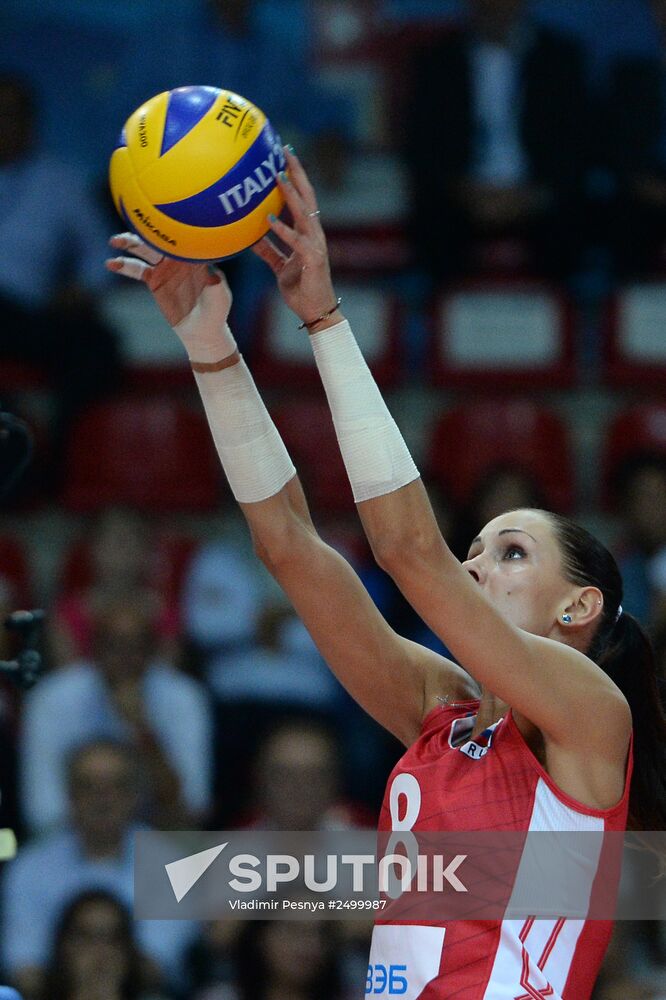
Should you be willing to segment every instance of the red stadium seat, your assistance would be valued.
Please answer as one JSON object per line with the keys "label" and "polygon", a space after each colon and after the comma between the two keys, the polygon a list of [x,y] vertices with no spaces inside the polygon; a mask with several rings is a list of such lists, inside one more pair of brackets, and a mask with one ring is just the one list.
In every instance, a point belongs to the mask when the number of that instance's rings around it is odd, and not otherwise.
{"label": "red stadium seat", "polygon": [[426,470],[435,483],[460,507],[469,503],[485,475],[501,467],[509,466],[525,472],[533,479],[549,508],[557,511],[570,512],[574,501],[574,475],[568,428],[558,415],[527,400],[516,399],[502,401],[486,400],[462,403],[438,418],[431,433],[426,458]]}
{"label": "red stadium seat", "polygon": [[353,511],[353,498],[339,450],[327,402],[322,398],[285,401],[272,410],[272,415],[301,478],[309,501],[315,514],[320,513],[338,514]]}
{"label": "red stadium seat", "polygon": [[152,512],[209,511],[219,506],[222,496],[219,464],[203,413],[169,397],[154,400],[118,399],[100,404],[84,414],[73,430],[69,444],[63,502],[71,511],[90,512],[112,505],[125,505]]}
{"label": "red stadium seat", "polygon": [[608,427],[602,449],[602,466],[603,500],[607,508],[612,507],[612,491],[613,481],[618,470],[633,457],[650,456],[658,456],[666,461],[666,399],[662,402],[636,404],[627,407],[618,412]]}
{"label": "red stadium seat", "polygon": [[570,386],[575,380],[573,321],[571,306],[563,294],[540,283],[522,281],[467,282],[445,292],[436,303],[432,320],[433,327],[432,378],[434,384],[455,387],[502,389],[523,389],[548,386]]}
{"label": "red stadium seat", "polygon": [[[252,369],[260,385],[293,389],[318,387],[320,383],[306,331],[297,329],[298,321],[276,292],[267,297],[252,359]],[[366,359],[378,382],[384,386],[395,384],[399,375],[398,334],[399,312],[397,301],[380,289],[357,285],[337,284],[337,292],[343,297],[345,313],[350,319],[356,336]]]}
{"label": "red stadium seat", "polygon": [[612,297],[608,304],[605,329],[604,381],[616,386],[654,387],[662,390],[666,382],[666,339],[663,334],[666,324],[666,282],[656,282],[627,286]]}

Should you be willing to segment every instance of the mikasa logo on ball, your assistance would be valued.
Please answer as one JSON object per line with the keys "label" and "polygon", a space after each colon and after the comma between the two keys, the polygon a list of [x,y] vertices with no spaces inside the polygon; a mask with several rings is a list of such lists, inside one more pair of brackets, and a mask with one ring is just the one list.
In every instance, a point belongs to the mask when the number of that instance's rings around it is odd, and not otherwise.
{"label": "mikasa logo on ball", "polygon": [[278,172],[283,169],[285,162],[284,155],[280,144],[276,144],[267,159],[263,160],[242,183],[237,184],[217,196],[218,197],[227,215],[233,215],[237,210],[245,207],[253,196],[262,193],[274,180]]}
{"label": "mikasa logo on ball", "polygon": [[133,213],[142,224],[146,228],[155,236],[164,242],[171,246],[177,246],[176,240],[161,232],[152,222],[149,216],[145,215],[139,208],[134,208]]}

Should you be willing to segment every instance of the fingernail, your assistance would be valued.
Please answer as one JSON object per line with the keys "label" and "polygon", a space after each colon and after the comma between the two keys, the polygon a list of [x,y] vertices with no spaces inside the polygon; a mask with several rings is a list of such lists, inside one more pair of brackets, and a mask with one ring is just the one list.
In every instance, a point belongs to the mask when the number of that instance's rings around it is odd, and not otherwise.
{"label": "fingernail", "polygon": [[290,144],[286,144],[286,147],[285,147],[290,154],[295,156],[296,152],[294,146]]}
{"label": "fingernail", "polygon": [[280,171],[278,175],[279,178],[282,183],[287,183],[288,179],[287,175],[285,171]]}
{"label": "fingernail", "polygon": [[277,221],[277,217],[272,213],[271,212],[268,216],[269,221],[272,223]]}

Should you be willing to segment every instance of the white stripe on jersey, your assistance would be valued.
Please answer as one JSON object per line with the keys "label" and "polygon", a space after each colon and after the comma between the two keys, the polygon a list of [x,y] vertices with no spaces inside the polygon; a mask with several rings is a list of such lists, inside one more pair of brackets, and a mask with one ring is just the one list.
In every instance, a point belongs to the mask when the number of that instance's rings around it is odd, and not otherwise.
{"label": "white stripe on jersey", "polygon": [[[524,916],[520,919],[504,919],[490,978],[484,996],[484,1000],[515,1000],[518,996],[534,1000],[544,996],[552,1000],[559,1000],[571,968],[577,943],[584,926],[584,920],[568,919],[560,922],[550,919],[527,921]],[[539,778],[528,830],[548,832],[604,831],[604,818],[580,814],[559,800],[544,780]],[[588,905],[598,864],[601,838],[589,838],[588,850],[573,859],[578,877],[576,892],[580,906],[585,909]],[[521,870],[529,871],[526,857],[526,866],[521,863],[507,912],[531,913],[529,901],[533,871],[521,884]],[[571,887],[563,882],[564,897],[571,906]],[[568,868],[572,861],[571,852],[567,851]],[[567,848],[572,845],[568,837]]]}

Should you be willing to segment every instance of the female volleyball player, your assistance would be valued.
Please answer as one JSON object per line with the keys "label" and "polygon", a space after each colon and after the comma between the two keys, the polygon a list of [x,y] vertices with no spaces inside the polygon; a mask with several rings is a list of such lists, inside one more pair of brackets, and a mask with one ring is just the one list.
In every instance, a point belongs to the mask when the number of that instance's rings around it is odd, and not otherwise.
{"label": "female volleyball player", "polygon": [[[274,271],[284,299],[308,329],[359,512],[377,560],[393,577],[408,600],[453,653],[460,666],[393,633],[348,564],[316,535],[296,472],[226,324],[232,296],[220,271],[165,259],[129,233],[112,238],[114,248],[134,254],[107,262],[111,270],[144,281],[186,348],[225,473],[248,522],[257,554],[286,591],[333,671],[362,706],[409,748],[390,777],[379,825],[386,830],[624,830],[628,820],[639,830],[665,828],[664,724],[649,645],[636,622],[621,610],[622,583],[613,558],[595,539],[570,522],[538,510],[511,510],[482,527],[462,565],[454,558],[440,534],[415,465],[363,359],[333,292],[325,240],[313,190],[295,155],[288,153],[289,176],[280,180],[294,225],[271,218],[272,231],[291,252],[282,253],[268,237],[255,249]],[[387,992],[387,969],[398,967],[393,989],[408,1000],[550,997],[577,1000],[588,998],[612,930],[607,922],[563,919],[485,922],[455,921],[446,926],[377,925],[373,939],[367,992]]]}

